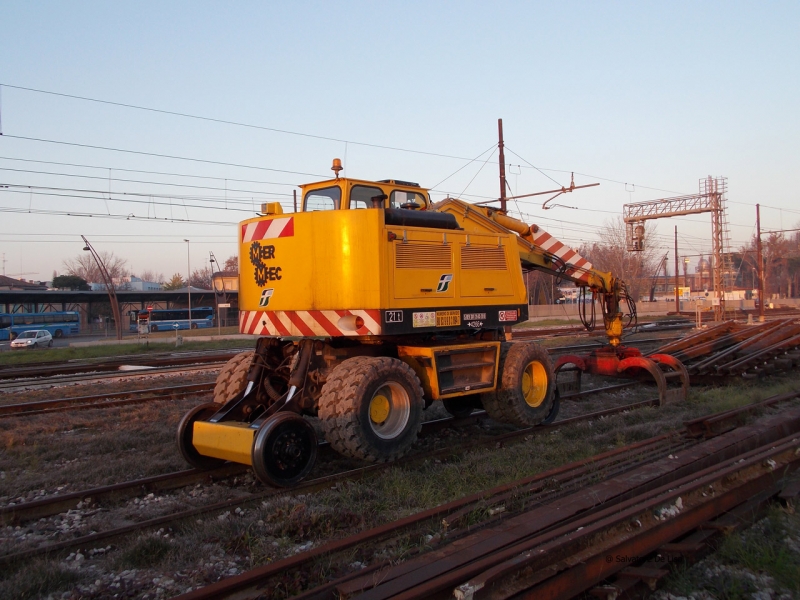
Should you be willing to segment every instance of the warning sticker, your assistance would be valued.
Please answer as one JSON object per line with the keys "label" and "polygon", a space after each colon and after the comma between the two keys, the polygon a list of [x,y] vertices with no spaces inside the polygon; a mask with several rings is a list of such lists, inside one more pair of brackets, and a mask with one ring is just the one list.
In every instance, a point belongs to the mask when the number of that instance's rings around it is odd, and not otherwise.
{"label": "warning sticker", "polygon": [[413,312],[413,328],[426,327],[432,327],[436,326],[436,311],[432,311],[428,312]]}
{"label": "warning sticker", "polygon": [[459,310],[451,310],[447,311],[436,311],[436,326],[439,327],[456,326],[460,325],[461,314]]}
{"label": "warning sticker", "polygon": [[498,312],[498,320],[501,322],[509,322],[518,320],[518,310],[502,310]]}

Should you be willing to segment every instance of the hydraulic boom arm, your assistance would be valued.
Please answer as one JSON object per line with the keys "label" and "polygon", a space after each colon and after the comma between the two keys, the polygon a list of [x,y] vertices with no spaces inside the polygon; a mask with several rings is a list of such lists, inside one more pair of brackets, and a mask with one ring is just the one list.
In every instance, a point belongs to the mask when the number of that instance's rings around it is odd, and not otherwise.
{"label": "hydraulic boom arm", "polygon": [[[628,295],[624,282],[607,272],[597,270],[574,250],[535,225],[530,226],[495,209],[470,204],[458,199],[448,198],[434,205],[433,210],[453,214],[463,229],[477,233],[506,233],[510,231],[516,233],[520,261],[523,269],[538,270],[574,282],[577,286],[589,291],[601,301],[605,331],[611,346],[620,346],[623,327],[622,301],[626,302],[631,320],[635,318],[635,305]],[[592,328],[593,322],[582,314],[582,319],[586,328]]]}

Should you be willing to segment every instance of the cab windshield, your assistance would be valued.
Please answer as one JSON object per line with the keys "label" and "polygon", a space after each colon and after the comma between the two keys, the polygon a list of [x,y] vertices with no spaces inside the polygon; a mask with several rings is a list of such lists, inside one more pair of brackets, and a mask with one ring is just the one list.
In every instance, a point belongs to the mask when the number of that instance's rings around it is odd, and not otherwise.
{"label": "cab windshield", "polygon": [[341,194],[341,188],[338,186],[332,186],[330,187],[310,191],[304,196],[303,210],[306,212],[322,210],[335,210],[340,208]]}

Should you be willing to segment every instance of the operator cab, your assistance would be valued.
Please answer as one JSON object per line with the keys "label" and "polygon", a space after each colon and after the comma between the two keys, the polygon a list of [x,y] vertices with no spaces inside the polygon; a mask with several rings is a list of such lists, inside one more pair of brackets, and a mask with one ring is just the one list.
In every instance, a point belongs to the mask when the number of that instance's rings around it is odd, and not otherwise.
{"label": "operator cab", "polygon": [[386,179],[377,182],[337,177],[342,168],[340,159],[334,159],[332,170],[337,174],[335,179],[300,186],[303,194],[302,207],[303,212],[327,210],[385,208],[421,210],[427,210],[431,204],[428,192],[416,183]]}

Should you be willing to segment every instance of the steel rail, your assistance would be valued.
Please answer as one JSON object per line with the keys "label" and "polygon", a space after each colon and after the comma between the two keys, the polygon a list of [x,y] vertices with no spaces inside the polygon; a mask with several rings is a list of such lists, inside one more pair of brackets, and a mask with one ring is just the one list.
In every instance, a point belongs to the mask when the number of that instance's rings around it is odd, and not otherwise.
{"label": "steel rail", "polygon": [[[189,470],[170,473],[44,498],[20,504],[0,508],[0,524],[18,523],[37,518],[52,516],[76,507],[79,502],[88,497],[100,502],[125,499],[139,495],[142,491],[147,492],[164,491],[187,486],[201,481],[222,479],[248,472],[248,466],[231,464],[218,468],[205,471]],[[488,417],[484,411],[480,411],[466,417],[437,419],[423,423],[422,437],[452,425],[467,425]],[[650,405],[650,401],[592,413],[556,422],[548,427],[559,427],[588,418],[599,418],[623,411]],[[566,400],[614,390],[632,385],[637,382],[628,383],[593,389],[564,396],[561,400]],[[91,405],[92,409],[102,407],[110,403]],[[327,448],[327,442],[320,441],[320,448]],[[524,429],[525,436],[530,433],[531,429]],[[391,464],[402,464],[402,460]],[[490,440],[495,441],[499,436]]]}
{"label": "steel rail", "polygon": [[176,399],[213,391],[215,382],[204,383],[127,391],[68,398],[57,400],[46,400],[23,403],[0,405],[0,418],[28,416],[56,412],[96,408],[116,407],[125,405]]}
{"label": "steel rail", "polygon": [[[399,522],[386,524],[373,530],[342,540],[327,543],[301,555],[290,557],[188,593],[180,597],[183,600],[195,600],[230,597],[243,598],[256,597],[264,592],[264,586],[269,579],[290,569],[297,569],[323,556],[363,544],[368,540],[395,533],[397,527],[433,518],[439,519],[444,513],[445,509],[450,510],[454,508],[452,503],[407,518]],[[374,577],[376,581],[384,577],[376,570],[386,565],[379,564],[309,591],[300,597],[321,598],[333,597],[332,591],[335,586],[342,585],[344,589],[339,591],[352,591],[352,586],[347,590],[347,582],[363,576],[367,578]],[[717,442],[716,457],[725,464],[729,464],[729,460],[739,446]],[[539,475],[541,481],[555,478],[571,466],[566,465]],[[463,499],[465,503],[486,500],[485,493]],[[749,437],[740,434],[739,438],[752,441],[761,439],[751,433]],[[504,486],[504,493],[514,492],[514,484]],[[706,456],[705,461],[700,463],[702,467],[711,460],[711,456]],[[663,482],[663,477],[652,479],[654,483]],[[569,525],[569,531],[576,531],[575,523]],[[673,483],[665,483],[663,488],[670,489]],[[796,444],[796,435],[789,436]],[[677,473],[682,476],[686,470],[681,472],[678,468]],[[609,510],[616,510],[616,505]],[[585,512],[578,516],[584,517]],[[611,453],[621,452],[617,450]],[[580,464],[586,464],[584,460]],[[412,594],[408,597],[416,597]]]}
{"label": "steel rail", "polygon": [[27,378],[49,377],[57,375],[72,375],[87,372],[97,372],[118,371],[120,366],[127,365],[146,367],[151,366],[177,366],[226,361],[236,355],[239,351],[234,352],[226,351],[212,354],[182,355],[176,356],[171,354],[166,356],[162,354],[154,356],[140,355],[126,356],[114,359],[76,364],[61,364],[53,366],[41,365],[30,367],[10,367],[0,368],[0,380]]}
{"label": "steel rail", "polygon": [[[587,545],[587,535],[605,516],[625,514],[624,522],[628,527],[639,516],[641,524],[648,521],[638,513],[627,514],[624,509],[640,504],[644,499],[659,498],[654,507],[680,496],[680,485],[693,484],[710,474],[734,472],[742,462],[756,456],[756,464],[761,465],[765,456],[787,452],[793,462],[799,462],[797,431],[800,427],[800,411],[793,411],[790,427],[781,417],[774,417],[758,427],[752,426],[703,442],[674,460],[643,465],[626,477],[593,485],[554,505],[540,506],[521,516],[510,519],[491,529],[479,531],[468,539],[439,550],[430,557],[426,555],[380,574],[378,587],[369,575],[362,580],[364,600],[377,600],[381,598],[424,598],[461,586],[464,598],[497,575],[510,575],[512,566],[535,571],[568,558]],[[567,535],[581,541],[583,546],[560,546],[553,541]],[[572,597],[573,594],[545,594],[538,597]],[[587,515],[586,511],[598,507],[600,511]],[[605,524],[595,531],[604,532],[609,526]]]}
{"label": "steel rail", "polygon": [[[251,495],[155,518],[132,525],[87,535],[24,551],[0,556],[0,565],[9,564],[35,557],[74,548],[87,547],[123,537],[133,532],[156,528],[207,513],[248,504],[281,494],[301,494],[324,489],[337,482],[361,479],[376,472],[452,455],[459,455],[470,450],[506,442],[532,435],[542,434],[583,421],[591,420],[647,406],[657,406],[658,400],[648,400],[565,419],[549,425],[526,428],[458,446],[457,448],[447,447],[434,451],[412,455],[390,463],[371,464],[363,467],[306,481],[291,489],[271,489]],[[126,489],[128,494],[141,489],[143,482],[158,478],[159,484],[169,486],[168,478],[174,474],[166,474],[146,479],[69,494],[69,500],[63,500],[58,495],[52,498],[53,506],[58,508],[58,512],[47,511],[47,499],[0,509],[0,519],[17,522],[26,519],[26,514],[49,515],[57,514],[70,506],[75,507],[83,498],[90,497],[94,500],[101,498],[125,497]],[[464,423],[487,417],[483,414],[460,419],[451,418],[423,423],[423,431],[444,427],[443,423]],[[207,476],[214,471],[198,471],[194,474],[184,471],[177,474],[185,478]],[[236,465],[241,473],[247,470],[243,465]],[[33,505],[33,513],[28,513],[29,505]],[[188,484],[171,486],[173,489]]]}
{"label": "steel rail", "polygon": [[[768,489],[778,491],[776,484],[777,477],[769,463],[790,472],[797,469],[800,464],[795,436],[790,436],[746,454],[732,466],[715,466],[606,510],[602,513],[571,524],[549,535],[550,543],[540,544],[534,553],[532,543],[525,552],[498,565],[459,587],[463,592],[481,586],[481,590],[493,581],[506,580],[522,570],[535,569],[510,584],[501,585],[492,596],[496,598],[504,598],[521,593],[530,598],[553,597],[572,597],[590,588],[624,567],[607,560],[608,555],[646,556],[673,540],[706,523]],[[652,518],[652,514],[663,506],[676,502],[679,497],[686,509],[661,522]],[[620,529],[635,520],[642,524],[641,531],[626,535]],[[702,491],[710,488],[722,491],[717,494],[707,494]],[[548,558],[538,561],[544,554]]]}
{"label": "steel rail", "polygon": [[210,371],[221,368],[225,363],[207,363],[207,364],[183,366],[176,366],[160,368],[156,367],[148,367],[127,371],[105,372],[95,374],[85,373],[78,375],[64,375],[38,379],[29,379],[0,382],[0,393],[21,392],[34,389],[45,388],[59,385],[77,383],[86,384],[111,379],[132,379],[174,373],[188,373],[201,370]]}

